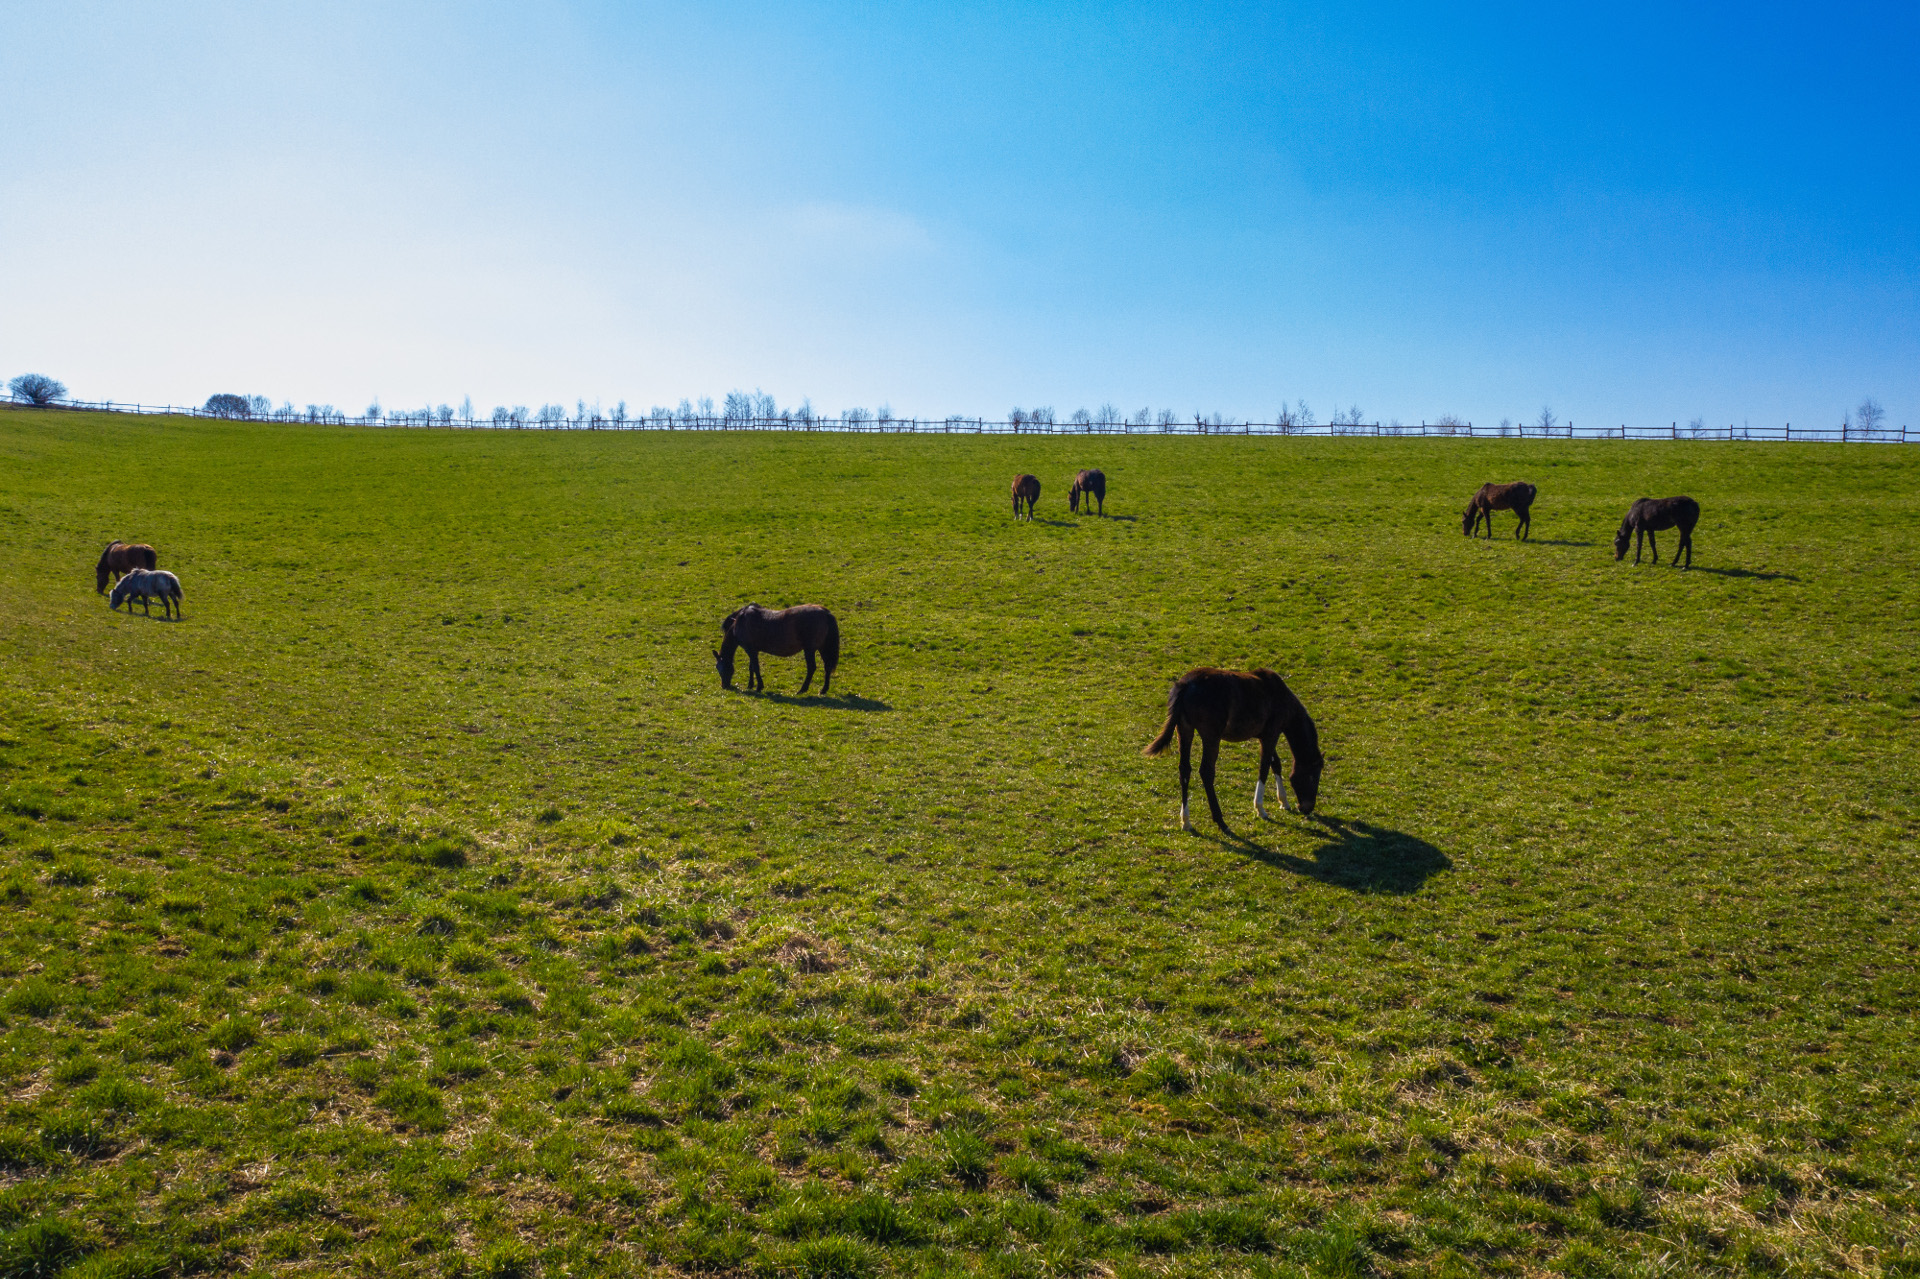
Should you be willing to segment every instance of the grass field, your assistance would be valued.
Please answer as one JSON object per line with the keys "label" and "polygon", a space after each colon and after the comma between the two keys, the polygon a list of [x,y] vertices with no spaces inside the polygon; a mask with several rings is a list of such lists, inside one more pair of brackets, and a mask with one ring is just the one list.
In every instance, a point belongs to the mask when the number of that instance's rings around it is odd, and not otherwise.
{"label": "grass field", "polygon": [[[375,432],[0,410],[0,1276],[222,1272],[533,1275],[710,1271],[780,1274],[1920,1274],[1915,845],[1920,844],[1920,450],[1720,444]],[[1225,748],[1220,789],[1241,840],[1178,831],[1176,763],[1142,758],[1173,676],[1196,664],[1272,665],[1315,713],[1329,760],[1315,819],[1253,820],[1254,751]],[[797,699],[799,661],[767,659],[768,696],[721,692],[709,655],[723,614],[746,600],[831,606],[845,637],[833,698]],[[154,542],[186,588],[180,624],[110,613],[93,591],[92,561],[111,536]],[[1693,572],[1613,563],[1609,535],[1632,497],[1682,492],[1703,503]],[[1533,542],[1463,540],[1459,510],[1483,479],[1535,481]],[[1066,478],[1086,464],[1109,474],[1108,519],[1066,515]],[[1010,520],[1007,479],[1042,476],[1041,521]]]}

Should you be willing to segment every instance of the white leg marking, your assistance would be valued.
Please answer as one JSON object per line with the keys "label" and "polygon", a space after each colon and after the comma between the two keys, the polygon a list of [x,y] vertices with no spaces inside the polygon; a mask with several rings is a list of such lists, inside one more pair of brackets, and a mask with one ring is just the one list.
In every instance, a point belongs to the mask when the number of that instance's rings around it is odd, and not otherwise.
{"label": "white leg marking", "polygon": [[1192,830],[1188,818],[1188,804],[1184,799],[1180,809],[1180,814],[1181,826],[1183,830]]}
{"label": "white leg marking", "polygon": [[1257,780],[1254,800],[1257,813],[1262,820],[1268,819],[1268,813],[1264,806],[1264,796],[1265,778]]}

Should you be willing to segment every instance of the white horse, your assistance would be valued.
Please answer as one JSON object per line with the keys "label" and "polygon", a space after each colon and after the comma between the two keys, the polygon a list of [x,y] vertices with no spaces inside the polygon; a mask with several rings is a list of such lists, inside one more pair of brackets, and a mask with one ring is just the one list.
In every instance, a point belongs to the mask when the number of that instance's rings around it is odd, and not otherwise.
{"label": "white horse", "polygon": [[137,597],[142,601],[144,614],[150,617],[150,599],[159,597],[163,603],[163,616],[179,617],[179,603],[182,593],[178,578],[169,571],[153,569],[133,569],[125,574],[113,588],[109,599],[110,609],[116,609],[125,601],[130,614],[132,598]]}

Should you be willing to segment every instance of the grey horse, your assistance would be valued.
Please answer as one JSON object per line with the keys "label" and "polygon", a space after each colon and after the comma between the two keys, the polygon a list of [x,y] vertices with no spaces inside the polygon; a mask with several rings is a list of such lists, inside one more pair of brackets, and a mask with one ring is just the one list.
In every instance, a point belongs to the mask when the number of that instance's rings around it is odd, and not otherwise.
{"label": "grey horse", "polygon": [[163,616],[179,618],[179,603],[182,593],[180,584],[175,574],[164,570],[136,568],[126,573],[114,587],[109,598],[110,609],[117,609],[124,601],[131,612],[131,599],[138,597],[142,603],[144,615],[150,616],[150,602],[152,598],[161,598],[163,605]]}

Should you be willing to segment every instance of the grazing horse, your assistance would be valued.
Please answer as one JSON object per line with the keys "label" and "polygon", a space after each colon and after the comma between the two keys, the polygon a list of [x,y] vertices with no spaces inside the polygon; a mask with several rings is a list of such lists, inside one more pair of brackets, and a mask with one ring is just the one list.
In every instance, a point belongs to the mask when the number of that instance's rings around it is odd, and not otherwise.
{"label": "grazing horse", "polygon": [[125,601],[131,613],[131,600],[136,597],[143,603],[143,615],[150,616],[150,599],[159,597],[163,603],[163,615],[178,620],[181,589],[177,576],[168,571],[135,568],[127,572],[114,587],[109,597],[110,609],[116,609]]}
{"label": "grazing horse", "polygon": [[1630,541],[1634,543],[1636,565],[1641,562],[1641,537],[1652,552],[1652,562],[1657,565],[1659,561],[1655,532],[1679,527],[1680,542],[1669,563],[1678,567],[1682,550],[1686,553],[1686,569],[1691,567],[1692,532],[1700,517],[1700,508],[1695,500],[1685,495],[1661,499],[1640,498],[1632,504],[1614,539],[1616,562],[1622,559]]}
{"label": "grazing horse", "polygon": [[1070,510],[1077,514],[1082,499],[1097,501],[1100,515],[1104,515],[1104,498],[1106,479],[1103,472],[1097,469],[1079,471],[1072,484],[1069,494]]}
{"label": "grazing horse", "polygon": [[744,647],[749,655],[748,692],[765,688],[758,661],[761,651],[784,658],[804,651],[807,669],[799,694],[806,694],[816,671],[815,652],[819,651],[824,661],[825,675],[820,693],[828,693],[839,655],[839,633],[836,618],[820,605],[807,604],[774,611],[751,602],[727,617],[723,623],[723,645],[712,653],[724,689],[732,689],[735,648]]}
{"label": "grazing horse", "polygon": [[1277,673],[1263,668],[1249,673],[1197,667],[1177,679],[1167,696],[1168,716],[1160,734],[1143,752],[1152,757],[1164,751],[1177,732],[1180,742],[1181,818],[1183,830],[1192,830],[1188,817],[1191,738],[1197,730],[1203,743],[1200,773],[1213,819],[1229,835],[1215,791],[1215,767],[1220,741],[1260,741],[1260,775],[1253,799],[1260,818],[1268,818],[1263,798],[1270,767],[1274,771],[1282,809],[1286,809],[1285,792],[1278,784],[1279,763],[1276,746],[1279,736],[1286,736],[1294,763],[1290,779],[1302,814],[1313,813],[1324,762],[1314,721]]}
{"label": "grazing horse", "polygon": [[111,575],[116,579],[134,569],[157,569],[157,553],[152,546],[145,544],[129,544],[116,540],[109,543],[103,552],[96,567],[96,594],[105,593]]}
{"label": "grazing horse", "polygon": [[1031,474],[1023,474],[1015,477],[1011,487],[1013,510],[1017,519],[1022,513],[1022,504],[1025,503],[1025,514],[1028,519],[1032,518],[1034,507],[1039,498],[1041,489],[1039,480]]}
{"label": "grazing horse", "polygon": [[1483,485],[1471,498],[1463,516],[1463,534],[1471,537],[1475,535],[1479,521],[1485,519],[1488,540],[1493,537],[1491,515],[1494,510],[1511,509],[1519,518],[1515,538],[1530,537],[1530,508],[1538,491],[1533,484],[1524,482],[1497,484],[1489,482]]}

